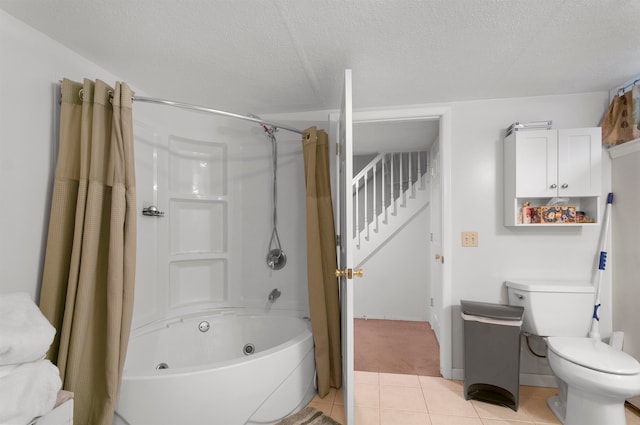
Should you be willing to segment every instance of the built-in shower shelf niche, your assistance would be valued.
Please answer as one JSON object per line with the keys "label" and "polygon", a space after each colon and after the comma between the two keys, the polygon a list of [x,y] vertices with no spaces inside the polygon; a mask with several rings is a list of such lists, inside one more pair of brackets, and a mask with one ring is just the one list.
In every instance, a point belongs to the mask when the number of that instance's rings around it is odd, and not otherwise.
{"label": "built-in shower shelf niche", "polygon": [[170,254],[201,253],[212,253],[225,254],[227,251],[228,205],[226,201],[195,199],[170,199],[169,219],[171,220],[170,231]]}
{"label": "built-in shower shelf niche", "polygon": [[168,136],[169,155],[168,174],[168,186],[169,256],[169,307],[173,312],[188,311],[195,305],[200,307],[221,305],[229,300],[228,274],[228,233],[229,223],[228,162],[228,148],[226,144],[174,136]]}
{"label": "built-in shower shelf niche", "polygon": [[174,259],[169,262],[170,285],[169,290],[169,303],[172,310],[184,308],[194,304],[209,305],[227,302],[228,296],[227,259],[223,258],[185,256],[180,260]]}
{"label": "built-in shower shelf niche", "polygon": [[170,135],[169,140],[169,174],[169,191],[176,194],[206,197],[227,196],[227,145],[223,143],[217,143],[194,140]]}

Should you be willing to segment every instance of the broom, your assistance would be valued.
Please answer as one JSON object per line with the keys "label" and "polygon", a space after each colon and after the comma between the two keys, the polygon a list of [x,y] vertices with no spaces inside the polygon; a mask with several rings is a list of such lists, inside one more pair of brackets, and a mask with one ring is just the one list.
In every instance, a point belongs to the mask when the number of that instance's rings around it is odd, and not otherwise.
{"label": "broom", "polygon": [[610,215],[613,199],[613,193],[609,193],[607,197],[607,202],[604,215],[601,239],[598,267],[595,283],[595,300],[591,328],[589,332],[589,337],[598,340],[602,340],[599,331],[599,318],[598,311],[601,305],[600,300],[600,289],[603,276],[605,271],[607,252],[605,251],[610,222]]}

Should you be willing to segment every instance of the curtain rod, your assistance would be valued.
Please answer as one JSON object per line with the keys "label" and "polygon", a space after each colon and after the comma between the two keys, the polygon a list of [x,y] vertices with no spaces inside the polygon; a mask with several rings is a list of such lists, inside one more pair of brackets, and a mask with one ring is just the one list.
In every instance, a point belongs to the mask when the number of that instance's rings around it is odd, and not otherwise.
{"label": "curtain rod", "polygon": [[628,89],[634,86],[639,82],[640,82],[640,79],[635,79],[633,82],[626,85],[618,89],[616,93],[617,93],[618,96],[620,96],[624,95],[627,90]]}
{"label": "curtain rod", "polygon": [[246,116],[229,112],[214,109],[190,104],[178,102],[170,100],[139,96],[134,96],[133,100],[143,102],[163,104],[180,108],[215,114],[235,118],[241,119],[276,128],[277,129],[281,129],[300,134],[303,134],[303,131],[293,128],[285,126],[281,124],[264,120],[258,117],[250,116]]}

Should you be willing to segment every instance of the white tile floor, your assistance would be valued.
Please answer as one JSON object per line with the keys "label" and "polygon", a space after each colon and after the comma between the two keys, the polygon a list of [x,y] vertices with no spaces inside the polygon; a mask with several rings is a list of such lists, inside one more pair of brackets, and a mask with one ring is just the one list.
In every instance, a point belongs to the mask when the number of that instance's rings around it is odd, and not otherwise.
{"label": "white tile floor", "polygon": [[[536,387],[521,386],[518,412],[502,407],[473,400],[469,401],[464,399],[462,382],[433,377],[355,371],[355,385],[356,425],[529,425],[561,424],[547,406],[546,400],[549,396],[557,393],[557,389]],[[333,390],[323,399],[317,397],[309,404],[345,425],[342,390]],[[627,408],[627,425],[640,425],[640,417]]]}

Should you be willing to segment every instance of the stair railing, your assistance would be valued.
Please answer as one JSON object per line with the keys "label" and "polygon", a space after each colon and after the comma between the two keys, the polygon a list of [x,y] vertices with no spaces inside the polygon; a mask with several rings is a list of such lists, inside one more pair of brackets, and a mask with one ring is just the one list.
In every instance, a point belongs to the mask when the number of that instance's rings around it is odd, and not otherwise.
{"label": "stair railing", "polygon": [[396,215],[399,207],[403,208],[407,206],[407,197],[415,198],[417,189],[424,190],[426,175],[428,168],[428,151],[419,151],[417,152],[398,152],[380,153],[374,158],[354,177],[352,182],[354,201],[354,231],[356,247],[360,247],[362,235],[365,240],[369,240],[371,230],[378,233],[380,222],[387,225],[389,218],[389,214]]}

